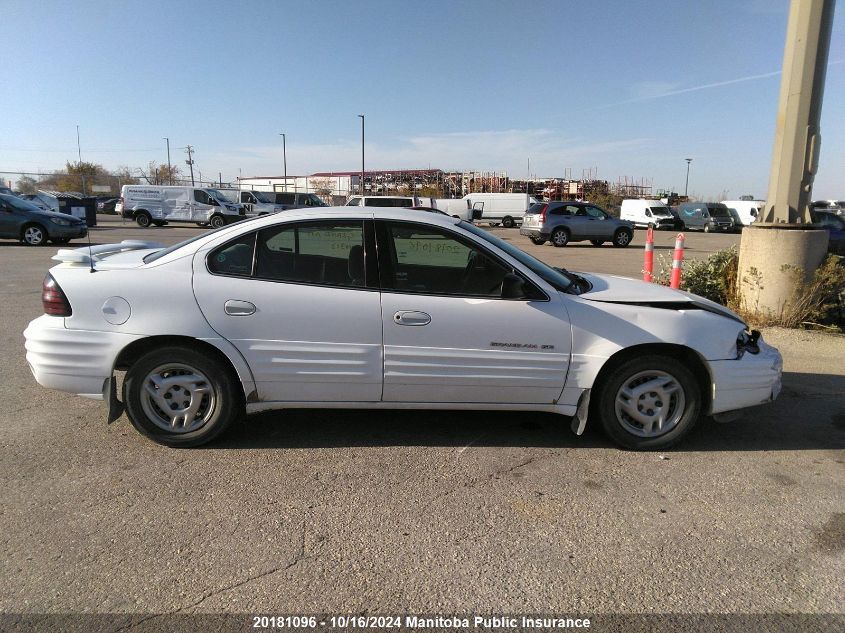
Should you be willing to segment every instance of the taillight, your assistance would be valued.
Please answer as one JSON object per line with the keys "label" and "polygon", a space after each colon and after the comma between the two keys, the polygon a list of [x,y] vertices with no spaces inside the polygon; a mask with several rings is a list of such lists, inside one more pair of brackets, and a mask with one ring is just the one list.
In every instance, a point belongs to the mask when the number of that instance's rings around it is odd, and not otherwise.
{"label": "taillight", "polygon": [[548,206],[548,204],[544,204],[541,209],[540,212],[540,222],[541,224],[545,222]]}
{"label": "taillight", "polygon": [[67,298],[61,288],[53,277],[48,273],[44,279],[42,287],[42,303],[45,314],[49,315],[66,317],[71,316],[72,310]]}

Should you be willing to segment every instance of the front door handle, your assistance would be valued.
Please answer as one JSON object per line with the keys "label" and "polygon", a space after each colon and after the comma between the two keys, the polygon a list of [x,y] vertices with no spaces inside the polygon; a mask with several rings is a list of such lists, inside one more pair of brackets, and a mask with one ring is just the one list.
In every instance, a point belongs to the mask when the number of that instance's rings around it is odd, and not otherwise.
{"label": "front door handle", "polygon": [[429,324],[431,321],[431,316],[425,312],[417,311],[399,311],[394,314],[394,322],[399,325],[412,326],[423,326]]}
{"label": "front door handle", "polygon": [[224,305],[224,309],[225,313],[231,316],[246,316],[254,314],[256,311],[256,306],[250,302],[239,300],[227,300]]}

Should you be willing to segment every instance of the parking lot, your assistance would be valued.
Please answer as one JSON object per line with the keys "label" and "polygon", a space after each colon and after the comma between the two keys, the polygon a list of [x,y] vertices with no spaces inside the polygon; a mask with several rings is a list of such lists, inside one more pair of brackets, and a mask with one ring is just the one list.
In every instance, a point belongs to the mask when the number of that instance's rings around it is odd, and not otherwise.
{"label": "parking lot", "polygon": [[[38,387],[25,364],[22,333],[28,321],[42,313],[39,289],[56,247],[26,248],[10,241],[0,243],[0,348],[3,357],[0,534],[0,609],[5,612],[188,613],[192,612],[361,613],[553,612],[574,614],[629,613],[834,613],[842,610],[845,581],[845,337],[776,329],[763,333],[785,356],[784,390],[777,402],[750,410],[743,419],[727,425],[703,420],[679,449],[661,454],[619,451],[594,428],[577,438],[560,417],[533,413],[379,412],[308,410],[262,414],[249,419],[212,446],[189,450],[166,449],[142,438],[124,417],[107,426],[103,404]],[[562,248],[533,245],[515,229],[493,230],[552,265],[637,277],[641,274],[643,230],[626,250],[578,243]],[[150,238],[170,245],[202,230],[194,227],[139,228],[112,216],[100,216],[91,243]],[[687,234],[688,259],[739,243],[739,235]],[[675,233],[657,233],[656,248],[670,263]]]}

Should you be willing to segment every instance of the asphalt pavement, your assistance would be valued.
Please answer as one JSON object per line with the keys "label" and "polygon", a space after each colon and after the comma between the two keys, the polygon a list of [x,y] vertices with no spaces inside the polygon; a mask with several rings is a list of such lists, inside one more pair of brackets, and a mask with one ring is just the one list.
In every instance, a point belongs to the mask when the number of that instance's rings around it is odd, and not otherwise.
{"label": "asphalt pavement", "polygon": [[[103,404],[38,387],[25,364],[22,332],[28,321],[41,314],[40,286],[56,247],[31,248],[0,241],[0,346],[3,361],[0,407],[0,613],[174,613],[209,612],[465,613],[469,612],[656,613],[842,613],[845,602],[845,336],[768,329],[763,336],[782,350],[785,360],[784,390],[777,402],[755,408],[730,425],[703,420],[679,448],[661,454],[620,451],[593,428],[576,438],[565,419],[548,414],[305,410],[262,414],[249,418],[212,446],[188,450],[167,449],[144,440],[124,417],[106,426]],[[564,248],[531,245],[516,229],[494,231],[554,265],[639,277],[642,264],[642,230],[628,249],[573,244]],[[93,244],[140,238],[172,243],[198,233],[195,227],[139,228],[102,215],[91,235]],[[688,259],[738,243],[738,235],[688,234]],[[656,250],[670,258],[675,233],[658,233]]]}

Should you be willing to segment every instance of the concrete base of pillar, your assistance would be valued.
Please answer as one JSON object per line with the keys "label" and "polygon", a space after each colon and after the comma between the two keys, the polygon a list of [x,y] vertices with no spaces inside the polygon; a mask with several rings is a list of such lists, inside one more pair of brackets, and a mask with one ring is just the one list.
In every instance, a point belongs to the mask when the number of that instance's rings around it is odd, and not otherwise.
{"label": "concrete base of pillar", "polygon": [[826,256],[829,236],[826,230],[808,228],[804,225],[762,224],[743,229],[739,254],[738,273],[739,295],[744,310],[763,319],[780,316],[793,298],[796,288],[796,281],[809,281]]}

